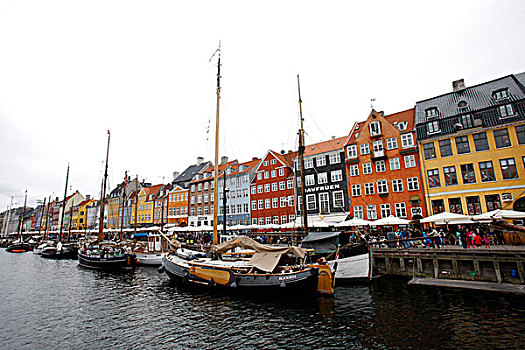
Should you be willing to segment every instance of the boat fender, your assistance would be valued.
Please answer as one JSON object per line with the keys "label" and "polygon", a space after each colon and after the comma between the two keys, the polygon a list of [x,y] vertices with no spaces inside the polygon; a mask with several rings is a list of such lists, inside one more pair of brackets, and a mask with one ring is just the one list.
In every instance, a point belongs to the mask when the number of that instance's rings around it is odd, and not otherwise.
{"label": "boat fender", "polygon": [[286,285],[285,281],[282,281],[280,285],[281,288],[285,288],[286,286]]}
{"label": "boat fender", "polygon": [[161,266],[157,269],[158,273],[163,273],[165,270],[164,266]]}

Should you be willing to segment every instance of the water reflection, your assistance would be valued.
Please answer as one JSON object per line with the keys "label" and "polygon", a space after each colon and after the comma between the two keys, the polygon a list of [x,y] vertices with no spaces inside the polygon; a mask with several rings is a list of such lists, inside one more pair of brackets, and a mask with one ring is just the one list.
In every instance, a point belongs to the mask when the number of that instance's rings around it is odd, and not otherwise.
{"label": "water reflection", "polygon": [[523,297],[510,295],[479,293],[430,288],[408,287],[403,280],[379,279],[368,285],[347,285],[337,286],[335,297],[287,298],[260,298],[233,296],[192,288],[181,288],[154,268],[143,267],[131,273],[112,273],[93,271],[78,267],[76,261],[57,261],[42,259],[31,254],[13,255],[0,250],[0,276],[4,282],[0,286],[4,302],[0,303],[0,313],[3,317],[0,332],[0,349],[71,348],[86,349],[114,347],[120,349],[184,349],[263,348],[267,349],[300,348],[404,349],[455,348],[524,348],[525,303]]}

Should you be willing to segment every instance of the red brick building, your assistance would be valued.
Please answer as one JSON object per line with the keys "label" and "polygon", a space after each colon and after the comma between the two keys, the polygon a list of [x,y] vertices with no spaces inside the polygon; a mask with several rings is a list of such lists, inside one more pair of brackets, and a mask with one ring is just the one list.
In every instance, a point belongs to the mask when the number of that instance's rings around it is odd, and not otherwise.
{"label": "red brick building", "polygon": [[255,174],[251,183],[250,193],[251,207],[251,220],[252,224],[284,224],[295,220],[295,204],[293,159],[297,156],[297,152],[291,152],[285,155],[269,150],[263,158],[255,170]]}
{"label": "red brick building", "polygon": [[398,217],[409,219],[417,219],[427,215],[421,178],[418,151],[414,130],[414,108],[405,111],[385,116],[373,109],[366,121],[355,124],[351,131],[345,144],[346,171],[348,182],[348,190],[351,212],[354,217],[370,220],[374,220],[392,215]]}

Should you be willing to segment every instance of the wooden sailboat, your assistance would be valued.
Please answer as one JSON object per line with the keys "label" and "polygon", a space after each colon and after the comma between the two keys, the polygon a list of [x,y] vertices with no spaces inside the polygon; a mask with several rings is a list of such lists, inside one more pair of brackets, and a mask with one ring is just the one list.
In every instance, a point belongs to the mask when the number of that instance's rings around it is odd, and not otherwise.
{"label": "wooden sailboat", "polygon": [[24,243],[23,240],[23,230],[25,213],[27,201],[27,189],[25,192],[25,196],[24,205],[21,217],[20,216],[19,229],[19,241],[8,246],[6,249],[7,252],[18,253],[31,251],[32,247],[29,243]]}
{"label": "wooden sailboat", "polygon": [[110,133],[108,129],[108,137],[105,170],[102,188],[102,193],[100,201],[100,214],[98,240],[94,242],[84,244],[78,251],[79,266],[85,267],[91,269],[116,271],[121,270],[131,270],[136,264],[136,260],[135,255],[130,253],[126,247],[117,242],[104,240],[104,212],[106,192],[106,184],[108,172],[108,165],[110,138]]}
{"label": "wooden sailboat", "polygon": [[[332,273],[328,264],[307,264],[307,250],[297,247],[276,247],[260,244],[247,237],[237,237],[218,245],[217,217],[218,189],[218,137],[220,86],[220,47],[219,47],[217,83],[217,106],[214,181],[214,200],[213,245],[212,252],[218,259],[202,258],[188,260],[187,255],[178,249],[176,253],[170,253],[164,258],[160,272],[165,271],[172,280],[195,285],[204,285],[214,288],[224,289],[234,292],[246,292],[252,294],[285,293],[304,294],[319,293],[333,295]],[[230,255],[227,260],[220,258],[223,253],[239,247],[254,250],[253,256],[249,259],[242,257],[234,258]]]}

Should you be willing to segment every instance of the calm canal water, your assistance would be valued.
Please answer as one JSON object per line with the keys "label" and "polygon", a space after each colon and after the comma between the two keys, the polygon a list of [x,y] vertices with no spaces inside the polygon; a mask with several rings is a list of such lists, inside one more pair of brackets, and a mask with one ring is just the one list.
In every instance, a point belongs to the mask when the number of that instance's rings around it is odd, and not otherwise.
{"label": "calm canal water", "polygon": [[406,286],[406,281],[384,279],[375,281],[370,285],[350,285],[337,287],[335,298],[314,297],[309,299],[259,300],[206,293],[205,291],[181,289],[174,285],[165,274],[160,274],[153,268],[142,268],[134,273],[122,274],[97,272],[79,268],[76,261],[59,261],[47,260],[31,253],[11,254],[0,248],[0,293],[2,297],[0,305],[0,349],[246,349],[458,349],[525,348],[525,298],[521,296],[470,292]]}

